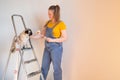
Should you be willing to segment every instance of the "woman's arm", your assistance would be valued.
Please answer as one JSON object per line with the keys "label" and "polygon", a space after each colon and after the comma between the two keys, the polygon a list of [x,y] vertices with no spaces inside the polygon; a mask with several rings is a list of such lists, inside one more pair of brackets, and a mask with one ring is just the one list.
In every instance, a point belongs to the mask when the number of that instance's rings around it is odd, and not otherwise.
{"label": "woman's arm", "polygon": [[46,28],[44,26],[41,32],[42,37],[43,39],[46,33]]}
{"label": "woman's arm", "polygon": [[40,37],[40,31],[37,31],[36,34],[30,36],[31,39],[39,39]]}
{"label": "woman's arm", "polygon": [[30,36],[30,38],[35,39],[39,39],[44,37],[45,33],[45,29],[42,29],[42,31],[38,30],[35,35]]}
{"label": "woman's arm", "polygon": [[63,42],[67,39],[67,35],[66,30],[62,30],[61,33],[61,37],[56,39],[48,38],[46,37],[45,39],[49,42]]}

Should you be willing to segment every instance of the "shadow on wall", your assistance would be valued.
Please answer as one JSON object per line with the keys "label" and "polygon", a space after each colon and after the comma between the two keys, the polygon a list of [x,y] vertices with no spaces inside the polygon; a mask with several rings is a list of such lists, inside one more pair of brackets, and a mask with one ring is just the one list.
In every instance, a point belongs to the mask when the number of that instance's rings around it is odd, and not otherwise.
{"label": "shadow on wall", "polygon": [[35,22],[37,26],[37,28],[41,30],[44,25],[46,21],[44,17],[38,14],[36,16],[35,14],[33,21],[35,21]]}

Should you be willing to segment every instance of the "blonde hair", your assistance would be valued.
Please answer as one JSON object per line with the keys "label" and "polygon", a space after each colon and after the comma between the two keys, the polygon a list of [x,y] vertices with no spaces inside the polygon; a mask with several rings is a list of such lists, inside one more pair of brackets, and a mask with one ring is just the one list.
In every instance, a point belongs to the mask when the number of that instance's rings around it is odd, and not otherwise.
{"label": "blonde hair", "polygon": [[49,7],[49,10],[53,10],[55,12],[53,12],[55,20],[57,23],[60,19],[60,9],[59,5],[53,5]]}

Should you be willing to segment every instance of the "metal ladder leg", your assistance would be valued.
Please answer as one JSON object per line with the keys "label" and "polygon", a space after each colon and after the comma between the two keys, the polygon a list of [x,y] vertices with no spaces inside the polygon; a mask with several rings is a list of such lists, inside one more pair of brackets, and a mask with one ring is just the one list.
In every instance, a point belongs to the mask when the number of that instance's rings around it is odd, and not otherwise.
{"label": "metal ladder leg", "polygon": [[2,80],[5,80],[6,73],[8,66],[11,54],[11,53],[10,51],[8,58],[7,63],[5,67],[5,71],[4,71]]}
{"label": "metal ladder leg", "polygon": [[11,49],[15,40],[16,36],[14,36],[12,44],[10,49],[8,58],[7,63],[5,67],[5,69],[3,75],[2,80],[5,80],[6,73],[8,66],[11,55]]}
{"label": "metal ladder leg", "polygon": [[[33,54],[35,58],[36,59],[37,59],[37,63],[39,67],[39,71],[40,69],[41,70],[38,60],[35,53],[35,51],[33,47],[30,39],[29,38],[29,42],[31,46],[33,53]],[[40,72],[41,72],[42,71],[40,71]]]}
{"label": "metal ladder leg", "polygon": [[[19,51],[21,59],[19,69],[20,72],[20,68],[22,64],[23,66],[23,68],[27,76],[27,72],[25,67],[23,58],[24,54],[24,51],[22,50]],[[18,75],[18,80],[19,80],[19,76]]]}
{"label": "metal ladder leg", "polygon": [[18,72],[17,80],[19,80],[20,71],[22,62],[22,60],[20,56],[20,61],[19,65]]}

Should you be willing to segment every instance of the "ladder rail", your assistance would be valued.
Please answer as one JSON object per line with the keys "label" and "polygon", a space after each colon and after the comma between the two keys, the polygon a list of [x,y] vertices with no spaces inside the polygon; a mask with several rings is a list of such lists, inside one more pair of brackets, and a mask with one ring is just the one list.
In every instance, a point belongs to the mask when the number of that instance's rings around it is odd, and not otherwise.
{"label": "ladder rail", "polygon": [[3,75],[2,80],[5,80],[5,78],[8,66],[11,55],[11,49],[13,45],[14,41],[16,37],[15,35],[13,39],[13,40],[9,53],[7,63],[5,67],[5,69]]}
{"label": "ladder rail", "polygon": [[[29,42],[31,46],[33,53],[33,54],[35,58],[36,59],[37,59],[37,63],[39,66],[39,71],[40,69],[41,70],[40,65],[37,58],[35,52],[34,48],[33,47],[30,39],[29,38]],[[41,72],[41,71],[40,71],[40,72]]]}
{"label": "ladder rail", "polygon": [[15,35],[17,36],[17,32],[15,22],[14,18],[16,17],[20,17],[21,18],[25,31],[27,29],[25,23],[25,22],[22,16],[17,14],[13,14],[11,17],[13,26],[14,28]]}
{"label": "ladder rail", "polygon": [[[23,19],[22,15],[15,14],[14,13],[11,17],[14,30],[16,36],[18,36],[16,27],[14,18],[16,17],[20,17],[21,18],[25,31],[27,29],[25,23],[24,19]],[[22,62],[24,62],[22,60],[22,56],[21,51],[19,51],[21,58],[19,66],[18,73],[17,80],[19,80],[20,71]]]}
{"label": "ladder rail", "polygon": [[18,69],[18,73],[17,80],[19,80],[20,71],[21,69],[22,59],[20,59],[19,68]]}
{"label": "ladder rail", "polygon": [[[23,66],[24,71],[25,69],[26,76],[27,74],[26,67],[25,67],[23,59],[24,51],[22,50],[19,51],[21,59],[19,69],[18,73],[21,69],[21,63]],[[19,76],[20,74],[19,72],[17,80],[18,79],[19,80]]]}

